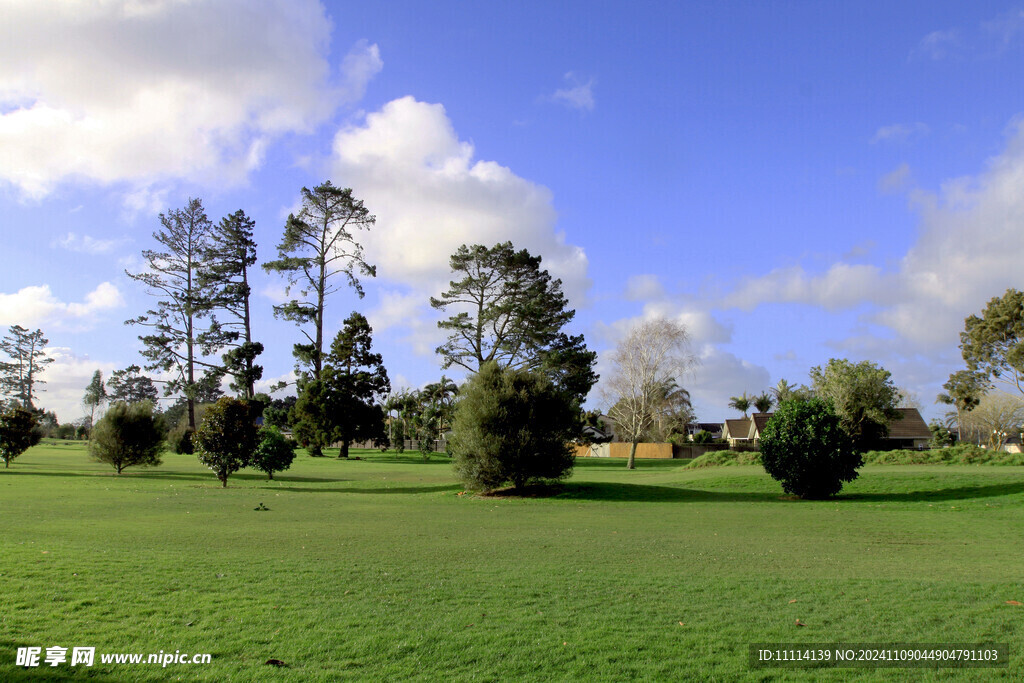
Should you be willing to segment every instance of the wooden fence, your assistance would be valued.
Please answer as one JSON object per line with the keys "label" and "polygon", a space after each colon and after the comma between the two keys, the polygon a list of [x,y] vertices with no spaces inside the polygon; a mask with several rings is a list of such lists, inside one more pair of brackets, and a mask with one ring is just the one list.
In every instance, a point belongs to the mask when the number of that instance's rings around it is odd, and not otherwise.
{"label": "wooden fence", "polygon": [[[628,458],[631,444],[626,442],[612,442],[614,443],[595,444],[588,446],[576,446],[576,457],[597,457]],[[638,443],[635,457],[649,459],[669,459],[673,458],[672,444],[666,443]]]}

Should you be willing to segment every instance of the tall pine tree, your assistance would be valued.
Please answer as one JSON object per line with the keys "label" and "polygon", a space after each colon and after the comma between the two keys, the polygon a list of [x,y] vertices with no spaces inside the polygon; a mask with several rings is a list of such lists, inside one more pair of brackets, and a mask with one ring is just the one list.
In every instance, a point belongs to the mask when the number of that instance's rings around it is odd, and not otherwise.
{"label": "tall pine tree", "polygon": [[9,334],[0,339],[0,349],[9,357],[10,361],[0,363],[0,391],[12,399],[15,404],[33,411],[37,385],[46,383],[38,376],[53,359],[45,356],[45,347],[50,341],[44,337],[40,328],[32,332],[18,325],[14,325],[9,328]]}
{"label": "tall pine tree", "polygon": [[150,294],[159,297],[156,307],[125,323],[152,328],[152,333],[138,337],[144,344],[143,356],[149,361],[146,369],[173,372],[172,379],[166,383],[165,396],[181,391],[187,402],[188,429],[193,432],[196,428],[195,407],[198,397],[223,371],[221,365],[207,358],[236,338],[209,319],[214,305],[214,291],[202,274],[210,251],[212,226],[199,199],[191,199],[184,208],[171,210],[159,216],[162,228],[152,235],[162,247],[161,251],[144,250],[142,254],[148,265],[148,271],[135,274],[125,271],[129,277],[146,285]]}
{"label": "tall pine tree", "polygon": [[256,244],[253,238],[254,221],[245,215],[244,210],[239,210],[223,219],[212,231],[206,260],[207,266],[200,274],[201,286],[211,288],[211,302],[214,308],[225,313],[228,319],[216,323],[220,330],[234,336],[233,347],[223,357],[225,372],[234,379],[230,387],[248,400],[255,396],[255,384],[262,376],[263,369],[254,360],[265,350],[261,343],[253,341],[251,324],[250,303],[251,288],[247,271],[256,263]]}
{"label": "tall pine tree", "polygon": [[[370,230],[376,219],[353,194],[351,189],[340,189],[327,181],[313,189],[302,188],[302,208],[298,215],[289,215],[281,243],[277,247],[279,259],[262,264],[265,271],[282,273],[288,279],[287,294],[298,288],[303,297],[274,307],[274,316],[295,322],[308,342],[295,344],[293,353],[298,361],[300,371],[319,381],[324,361],[324,310],[327,297],[340,289],[339,275],[351,286],[361,299],[364,293],[357,275],[376,276],[375,267],[365,261],[362,247],[355,237],[354,230]],[[312,324],[312,330],[304,329]]]}

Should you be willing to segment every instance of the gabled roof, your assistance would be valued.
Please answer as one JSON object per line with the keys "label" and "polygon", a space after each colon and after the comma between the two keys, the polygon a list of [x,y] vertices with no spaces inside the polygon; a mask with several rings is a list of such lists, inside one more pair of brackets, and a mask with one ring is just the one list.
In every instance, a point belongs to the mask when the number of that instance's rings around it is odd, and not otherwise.
{"label": "gabled roof", "polygon": [[753,428],[753,433],[751,434],[751,438],[759,436],[764,429],[769,419],[772,417],[773,413],[752,413],[751,420]]}
{"label": "gabled roof", "polygon": [[723,435],[727,434],[732,438],[747,438],[750,426],[750,422],[748,418],[741,418],[737,419],[730,419],[725,421],[725,426],[723,431]]}
{"label": "gabled roof", "polygon": [[889,431],[888,438],[895,439],[927,439],[931,437],[931,432],[919,412],[916,408],[899,408],[900,417],[892,421],[889,425]]}

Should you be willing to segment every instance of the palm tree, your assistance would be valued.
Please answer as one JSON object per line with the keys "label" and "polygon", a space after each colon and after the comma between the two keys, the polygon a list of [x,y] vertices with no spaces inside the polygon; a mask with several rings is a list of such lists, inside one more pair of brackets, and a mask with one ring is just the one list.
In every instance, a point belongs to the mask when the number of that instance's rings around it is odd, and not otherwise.
{"label": "palm tree", "polygon": [[771,394],[765,392],[752,399],[752,403],[758,413],[768,413],[774,405],[774,400]]}
{"label": "palm tree", "polygon": [[745,419],[747,417],[747,413],[751,405],[751,401],[745,392],[740,397],[731,397],[728,406],[742,412]]}
{"label": "palm tree", "polygon": [[685,431],[686,425],[693,420],[693,413],[690,392],[679,385],[675,378],[669,378],[656,389],[659,395],[657,400],[658,406],[654,427],[658,433],[654,436],[655,440],[662,441],[667,440],[670,435],[681,430]]}

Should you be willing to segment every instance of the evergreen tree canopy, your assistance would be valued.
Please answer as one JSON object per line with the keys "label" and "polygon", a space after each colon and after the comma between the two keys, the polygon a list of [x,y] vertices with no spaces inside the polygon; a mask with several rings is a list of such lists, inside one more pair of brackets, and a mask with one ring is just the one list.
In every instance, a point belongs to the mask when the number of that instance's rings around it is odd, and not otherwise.
{"label": "evergreen tree canopy", "polygon": [[544,371],[559,388],[581,403],[597,379],[593,371],[597,354],[587,350],[582,336],[569,336],[561,331],[576,315],[563,294],[561,280],[552,278],[541,266],[542,258],[525,250],[516,251],[510,241],[488,248],[482,245],[461,246],[450,260],[451,271],[462,279],[450,282],[450,289],[430,301],[434,309],[454,312],[449,318],[438,322],[439,327],[449,332],[448,340],[436,350],[444,358],[443,367],[459,366],[476,373],[487,362],[494,362],[501,367]]}

